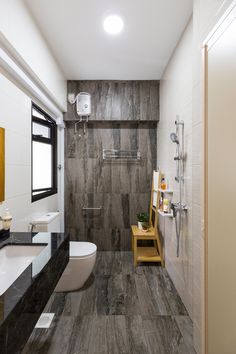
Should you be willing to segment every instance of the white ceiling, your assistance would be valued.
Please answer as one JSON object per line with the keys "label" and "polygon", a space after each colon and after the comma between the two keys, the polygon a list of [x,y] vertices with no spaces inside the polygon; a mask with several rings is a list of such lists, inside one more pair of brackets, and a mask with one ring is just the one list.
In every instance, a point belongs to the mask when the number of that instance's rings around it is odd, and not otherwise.
{"label": "white ceiling", "polygon": [[[69,0],[24,0],[27,5],[64,73],[67,79],[108,79],[131,80],[159,79],[192,13],[192,0]],[[114,36],[107,35],[103,29],[103,18],[110,13],[120,15],[124,20],[124,29],[121,34]]]}

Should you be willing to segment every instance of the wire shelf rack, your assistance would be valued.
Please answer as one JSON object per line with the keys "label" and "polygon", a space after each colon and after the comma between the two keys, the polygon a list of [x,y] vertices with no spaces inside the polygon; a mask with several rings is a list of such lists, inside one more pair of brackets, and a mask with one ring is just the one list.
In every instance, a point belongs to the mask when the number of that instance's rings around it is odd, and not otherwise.
{"label": "wire shelf rack", "polygon": [[107,149],[103,149],[103,160],[110,161],[126,161],[137,162],[141,160],[141,156],[140,151],[136,150],[119,150],[113,149],[109,150]]}

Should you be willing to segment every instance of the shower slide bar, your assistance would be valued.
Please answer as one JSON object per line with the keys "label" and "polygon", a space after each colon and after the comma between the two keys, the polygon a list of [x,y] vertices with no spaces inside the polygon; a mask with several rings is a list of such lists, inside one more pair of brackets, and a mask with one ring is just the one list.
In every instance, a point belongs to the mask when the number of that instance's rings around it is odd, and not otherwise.
{"label": "shower slide bar", "polygon": [[141,160],[141,156],[140,151],[134,150],[120,150],[110,149],[112,150],[103,149],[103,160],[113,160],[111,159],[118,160],[130,160],[132,161]]}

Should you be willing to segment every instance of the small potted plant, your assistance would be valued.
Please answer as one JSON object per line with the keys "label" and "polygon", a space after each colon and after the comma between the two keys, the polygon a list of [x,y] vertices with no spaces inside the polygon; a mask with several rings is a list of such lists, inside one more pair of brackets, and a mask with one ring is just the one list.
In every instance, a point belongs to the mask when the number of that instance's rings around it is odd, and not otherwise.
{"label": "small potted plant", "polygon": [[138,224],[138,228],[143,231],[148,231],[149,225],[149,218],[148,213],[146,213],[142,212],[142,213],[137,214]]}

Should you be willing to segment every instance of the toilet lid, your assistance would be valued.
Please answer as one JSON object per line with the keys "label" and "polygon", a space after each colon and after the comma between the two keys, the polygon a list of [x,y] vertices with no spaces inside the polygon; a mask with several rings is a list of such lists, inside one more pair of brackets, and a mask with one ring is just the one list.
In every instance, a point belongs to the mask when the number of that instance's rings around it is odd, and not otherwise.
{"label": "toilet lid", "polygon": [[70,244],[70,257],[82,257],[91,255],[96,252],[97,248],[98,247],[94,244],[89,242],[71,241]]}

